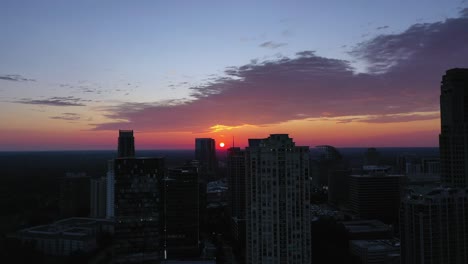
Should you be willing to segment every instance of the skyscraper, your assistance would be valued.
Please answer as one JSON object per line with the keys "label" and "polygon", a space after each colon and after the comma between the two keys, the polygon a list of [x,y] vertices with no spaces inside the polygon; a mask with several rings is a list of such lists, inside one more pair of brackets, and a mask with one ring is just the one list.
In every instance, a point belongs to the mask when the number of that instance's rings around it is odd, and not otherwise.
{"label": "skyscraper", "polygon": [[160,182],[164,176],[164,158],[117,158],[114,163],[115,179],[115,238],[116,244],[115,251],[118,261],[126,262],[139,261],[153,261],[161,259],[161,251],[160,242],[161,238],[160,229],[160,218],[161,208],[160,201],[161,197],[160,192]]}
{"label": "skyscraper", "polygon": [[447,71],[442,80],[440,102],[441,114],[440,155],[441,181],[444,187],[419,191],[409,189],[401,204],[400,215],[400,222],[402,263],[406,264],[427,263],[468,263],[468,164],[468,69],[452,69]]}
{"label": "skyscraper", "polygon": [[135,146],[134,141],[133,130],[119,130],[118,147],[118,157],[134,157],[135,155]]}
{"label": "skyscraper", "polygon": [[468,187],[468,69],[452,69],[447,71],[442,80],[440,100],[441,118],[441,133],[439,137],[441,164],[441,180],[444,185],[458,187]]}
{"label": "skyscraper", "polygon": [[309,166],[309,146],[296,146],[292,139],[286,134],[272,134],[269,138],[258,140],[249,140],[249,147],[245,150],[246,158],[246,226],[247,232],[246,259],[247,263],[310,263],[311,259],[310,223],[310,189]]}
{"label": "skyscraper", "polygon": [[196,167],[181,167],[169,169],[166,176],[163,181],[164,224],[164,248],[168,259],[174,259],[196,257],[199,253],[199,192],[198,173]]}
{"label": "skyscraper", "polygon": [[401,243],[402,263],[407,264],[440,263],[454,263],[461,264],[468,263],[468,189],[464,188],[437,188],[439,189],[428,190],[424,193],[419,192],[415,193],[410,192],[404,197],[400,211],[400,223]]}
{"label": "skyscraper", "polygon": [[216,149],[215,140],[211,138],[195,138],[195,159],[200,162],[200,174],[203,176],[213,176],[215,173],[217,168]]}
{"label": "skyscraper", "polygon": [[238,147],[233,147],[228,149],[227,154],[227,169],[229,185],[230,199],[230,209],[231,219],[232,235],[236,242],[238,248],[243,249],[245,248],[245,231],[246,189],[246,185],[245,156],[245,152]]}

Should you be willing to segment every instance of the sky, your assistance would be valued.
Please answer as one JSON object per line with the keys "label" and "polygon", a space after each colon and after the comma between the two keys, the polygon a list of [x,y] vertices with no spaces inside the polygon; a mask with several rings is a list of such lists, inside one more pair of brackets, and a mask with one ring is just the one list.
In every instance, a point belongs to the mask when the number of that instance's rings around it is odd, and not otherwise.
{"label": "sky", "polygon": [[468,0],[447,0],[263,1],[134,1],[1,0],[0,23],[0,151],[41,150],[116,149],[118,129],[134,129],[136,149],[192,149],[196,137],[212,137],[218,142],[244,147],[248,138],[266,138],[269,134],[287,133],[301,146],[332,145],[338,147],[437,147],[440,130],[439,101],[441,78],[447,69],[468,67]]}

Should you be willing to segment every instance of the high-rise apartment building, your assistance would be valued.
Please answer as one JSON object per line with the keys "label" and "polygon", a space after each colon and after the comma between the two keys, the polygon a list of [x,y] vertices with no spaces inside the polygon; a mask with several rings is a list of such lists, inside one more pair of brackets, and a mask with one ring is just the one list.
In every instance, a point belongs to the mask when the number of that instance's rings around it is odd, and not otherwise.
{"label": "high-rise apartment building", "polygon": [[400,212],[401,216],[400,225],[402,263],[406,264],[441,263],[455,263],[457,264],[468,263],[468,189],[464,188],[441,188],[429,190],[425,193],[413,193],[409,192],[403,199]]}
{"label": "high-rise apartment building", "polygon": [[456,187],[468,187],[468,69],[452,69],[447,71],[442,80],[440,100],[441,118],[441,133],[439,137],[441,164],[441,180],[444,185]]}
{"label": "high-rise apartment building", "polygon": [[309,146],[296,146],[292,139],[286,134],[273,134],[265,139],[249,140],[249,147],[245,149],[246,161],[246,232],[247,236],[246,245],[246,263],[311,263],[310,216],[310,189],[309,166]]}
{"label": "high-rise apartment building", "polygon": [[119,130],[118,147],[118,157],[134,157],[135,155],[135,146],[134,141],[133,130]]}
{"label": "high-rise apartment building", "polygon": [[195,138],[195,159],[199,162],[200,170],[200,174],[205,177],[206,176],[213,176],[216,172],[217,166],[216,149],[215,140],[211,138]]}
{"label": "high-rise apartment building", "polygon": [[163,187],[164,218],[163,222],[164,226],[164,244],[165,256],[169,259],[181,259],[199,256],[199,192],[198,173],[196,167],[181,167],[169,169],[162,183]]}
{"label": "high-rise apartment building", "polygon": [[[106,184],[106,218],[110,219],[114,218],[115,202],[114,203],[115,196],[114,189],[115,183],[114,160],[109,160],[107,165]],[[135,146],[134,141],[133,130],[119,130],[117,158],[131,157],[135,157]]]}
{"label": "high-rise apartment building", "polygon": [[164,158],[115,158],[114,165],[115,187],[114,191],[115,215],[115,252],[117,262],[139,262],[158,261],[162,259],[160,243],[161,239],[161,232],[160,215],[162,211],[160,201],[161,197],[160,190],[160,183],[164,176]]}

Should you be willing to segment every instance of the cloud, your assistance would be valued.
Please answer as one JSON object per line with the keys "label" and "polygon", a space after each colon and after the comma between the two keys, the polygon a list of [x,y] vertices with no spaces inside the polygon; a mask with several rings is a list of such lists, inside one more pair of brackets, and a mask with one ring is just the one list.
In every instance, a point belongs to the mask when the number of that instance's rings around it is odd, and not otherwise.
{"label": "cloud", "polygon": [[389,26],[385,25],[386,26],[381,26],[376,28],[376,30],[381,30],[389,28]]}
{"label": "cloud", "polygon": [[37,80],[33,79],[26,78],[20,75],[15,74],[11,74],[9,75],[0,75],[0,80],[12,81],[21,82],[31,81],[33,82]]}
{"label": "cloud", "polygon": [[468,8],[465,8],[460,11],[460,16],[463,17],[468,17]]}
{"label": "cloud", "polygon": [[337,119],[337,123],[361,122],[370,123],[395,123],[416,121],[427,120],[431,120],[439,118],[440,114],[437,112],[432,113],[425,113],[403,114],[389,114],[373,115],[361,117],[351,117],[341,118]]}
{"label": "cloud", "polygon": [[267,48],[274,49],[284,46],[288,45],[286,44],[288,43],[276,43],[272,41],[267,41],[269,42],[265,42],[259,45],[261,47]]}
{"label": "cloud", "polygon": [[58,116],[54,116],[48,117],[51,119],[62,120],[71,121],[75,121],[80,119],[80,116],[78,114],[74,113],[62,113],[62,115]]}
{"label": "cloud", "polygon": [[116,121],[96,125],[95,130],[111,130],[130,128],[146,131],[191,131],[196,132],[211,131],[215,128],[225,128],[252,125],[260,126],[285,122],[292,120],[331,119],[341,122],[357,122],[378,123],[405,122],[434,119],[438,118],[440,86],[441,77],[447,69],[468,66],[468,33],[468,18],[461,17],[430,24],[416,24],[399,34],[380,35],[352,48],[351,55],[366,62],[369,70],[364,73],[357,73],[349,61],[318,56],[314,51],[303,51],[290,58],[283,57],[273,61],[258,61],[238,67],[230,67],[225,70],[225,76],[212,81],[203,86],[191,87],[193,92],[191,98],[181,101],[146,103],[125,103],[106,109],[107,117]]}
{"label": "cloud", "polygon": [[[464,17],[448,19],[442,22],[419,24],[415,24],[405,31],[399,34],[380,35],[375,38],[357,45],[349,54],[368,63],[370,73],[383,73],[391,70],[399,74],[405,71],[412,70],[417,74],[423,70],[430,71],[433,73],[440,73],[449,68],[457,66],[467,66],[468,42],[468,35],[466,29],[468,26],[468,17]],[[427,71],[423,74],[427,75]]]}
{"label": "cloud", "polygon": [[72,96],[68,96],[66,97],[53,97],[46,99],[30,99],[26,98],[16,101],[15,102],[15,103],[26,104],[38,105],[57,106],[85,106],[84,102],[89,102],[92,100],[86,100],[79,98],[77,98]]}

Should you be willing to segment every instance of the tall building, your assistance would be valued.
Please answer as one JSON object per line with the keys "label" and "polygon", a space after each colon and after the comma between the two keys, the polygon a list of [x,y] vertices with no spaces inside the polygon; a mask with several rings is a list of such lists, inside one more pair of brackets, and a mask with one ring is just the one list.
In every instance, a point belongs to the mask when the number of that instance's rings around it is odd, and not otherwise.
{"label": "tall building", "polygon": [[90,208],[90,177],[86,173],[80,172],[82,173],[66,173],[65,177],[60,179],[59,208],[61,217],[65,218],[68,217],[85,217],[89,216]]}
{"label": "tall building", "polygon": [[233,237],[236,242],[238,248],[242,250],[245,248],[245,235],[246,193],[246,185],[245,156],[245,152],[238,147],[230,147],[227,152],[227,174],[229,183],[230,203],[230,209],[232,233]]}
{"label": "tall building", "polygon": [[136,262],[142,263],[158,261],[162,259],[161,249],[160,245],[161,235],[160,231],[161,227],[160,223],[161,205],[160,183],[164,176],[164,158],[128,158],[115,158],[114,165],[115,187],[114,197],[115,209],[115,251],[117,262],[131,263]]}
{"label": "tall building", "polygon": [[402,263],[408,264],[439,263],[458,263],[456,264],[468,263],[468,189],[464,188],[440,188],[429,190],[425,193],[413,193],[409,192],[403,199],[401,207],[401,219],[400,223],[401,243]]}
{"label": "tall building", "polygon": [[200,171],[201,176],[213,176],[216,172],[217,166],[216,149],[215,140],[211,138],[195,138],[195,159],[199,161]]}
{"label": "tall building", "polygon": [[106,177],[106,219],[110,219],[114,218],[114,212],[115,202],[114,204],[115,196],[115,192],[114,194],[115,187],[115,183],[114,164],[114,160],[108,160],[107,168],[108,166]]}
{"label": "tall building", "polygon": [[135,155],[135,146],[134,141],[133,130],[119,130],[118,147],[118,157],[134,157]]}
{"label": "tall building", "polygon": [[166,259],[179,259],[195,257],[199,255],[199,188],[197,167],[181,167],[169,169],[166,176],[163,181],[164,225],[164,247]]}
{"label": "tall building", "polygon": [[90,217],[97,218],[106,218],[107,200],[107,181],[106,177],[95,178],[91,179],[90,186]]}
{"label": "tall building", "polygon": [[468,187],[468,69],[452,69],[447,71],[442,80],[440,100],[441,118],[441,133],[439,137],[441,164],[441,177],[442,183],[449,186],[464,187]]}
{"label": "tall building", "polygon": [[350,175],[348,179],[349,187],[349,207],[358,217],[365,219],[377,219],[390,224],[397,223],[399,214],[400,199],[405,178],[404,175],[391,175],[384,172],[376,171],[378,172],[369,172],[369,174]]}
{"label": "tall building", "polygon": [[249,147],[245,149],[246,161],[246,230],[247,237],[246,244],[246,263],[310,263],[311,259],[310,222],[311,224],[310,207],[309,146],[296,146],[292,139],[286,134],[272,134],[267,139],[249,140]]}
{"label": "tall building", "polygon": [[421,263],[468,263],[468,146],[468,69],[452,69],[447,71],[442,80],[440,100],[441,116],[441,133],[439,137],[440,149],[440,165],[441,181],[444,187],[426,190],[409,190],[402,202],[400,212],[400,225],[402,256],[402,263],[408,264]]}

